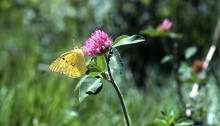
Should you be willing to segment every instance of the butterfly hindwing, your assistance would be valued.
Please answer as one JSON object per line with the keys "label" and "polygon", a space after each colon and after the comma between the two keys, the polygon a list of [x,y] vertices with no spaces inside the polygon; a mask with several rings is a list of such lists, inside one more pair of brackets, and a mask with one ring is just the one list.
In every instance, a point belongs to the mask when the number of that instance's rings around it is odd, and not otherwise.
{"label": "butterfly hindwing", "polygon": [[70,77],[74,78],[82,76],[86,71],[86,68],[84,56],[82,50],[77,48],[74,48],[74,50],[71,50],[65,53],[58,58],[50,65],[49,69],[55,72],[57,72],[65,74]]}
{"label": "butterfly hindwing", "polygon": [[67,60],[68,64],[67,63],[66,69],[64,73],[65,74],[71,77],[79,77],[86,72],[85,60],[84,57],[83,53],[81,49],[74,49],[73,52],[74,50],[74,54],[69,58],[67,58],[72,60]]}

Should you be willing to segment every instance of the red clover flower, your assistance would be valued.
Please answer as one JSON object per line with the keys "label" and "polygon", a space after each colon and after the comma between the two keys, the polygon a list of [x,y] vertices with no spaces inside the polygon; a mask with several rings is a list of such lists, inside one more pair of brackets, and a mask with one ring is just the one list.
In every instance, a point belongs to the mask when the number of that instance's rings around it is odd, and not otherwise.
{"label": "red clover flower", "polygon": [[165,31],[163,32],[169,31],[173,24],[169,19],[164,19],[162,24],[159,25],[156,29],[160,31]]}
{"label": "red clover flower", "polygon": [[112,44],[112,41],[110,41],[108,36],[105,32],[100,30],[96,30],[95,32],[91,34],[90,38],[86,40],[83,46],[83,50],[86,55],[90,56],[95,57],[102,54],[106,52]]}

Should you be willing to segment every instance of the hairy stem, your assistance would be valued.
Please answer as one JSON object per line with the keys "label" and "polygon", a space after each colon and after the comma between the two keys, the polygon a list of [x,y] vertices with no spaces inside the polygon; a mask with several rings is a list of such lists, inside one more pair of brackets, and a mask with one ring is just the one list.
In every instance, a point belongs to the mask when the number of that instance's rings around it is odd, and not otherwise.
{"label": "hairy stem", "polygon": [[183,109],[183,111],[186,111],[185,103],[183,97],[182,88],[181,83],[179,79],[177,74],[179,73],[175,72],[175,78],[176,84],[177,88],[176,86],[177,90],[177,91],[181,105]]}
{"label": "hairy stem", "polygon": [[126,109],[122,95],[122,94],[117,84],[114,80],[111,73],[109,64],[110,58],[111,57],[107,57],[105,54],[105,59],[107,67],[109,77],[108,80],[111,84],[112,83],[113,86],[116,91],[120,101],[122,108],[124,116],[127,126],[130,126],[128,115]]}
{"label": "hairy stem", "polygon": [[174,59],[174,63],[173,61],[172,64],[174,71],[175,81],[176,85],[177,93],[179,97],[180,102],[184,112],[186,110],[185,103],[185,102],[183,98],[182,86],[180,81],[178,77],[178,70],[179,68],[177,62],[178,62],[178,58],[177,60],[178,57],[175,57],[177,56],[178,42],[176,42],[174,43],[174,47],[173,51],[175,52],[173,52],[175,56]]}

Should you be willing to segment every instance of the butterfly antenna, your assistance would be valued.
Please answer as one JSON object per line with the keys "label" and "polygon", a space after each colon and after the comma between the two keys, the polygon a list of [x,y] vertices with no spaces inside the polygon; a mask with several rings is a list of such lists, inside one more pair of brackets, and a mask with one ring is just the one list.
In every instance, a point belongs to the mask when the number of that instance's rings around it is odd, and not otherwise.
{"label": "butterfly antenna", "polygon": [[74,37],[73,39],[73,49],[78,49],[78,46],[75,45],[74,47]]}
{"label": "butterfly antenna", "polygon": [[75,48],[74,43],[74,37],[73,40],[73,48]]}

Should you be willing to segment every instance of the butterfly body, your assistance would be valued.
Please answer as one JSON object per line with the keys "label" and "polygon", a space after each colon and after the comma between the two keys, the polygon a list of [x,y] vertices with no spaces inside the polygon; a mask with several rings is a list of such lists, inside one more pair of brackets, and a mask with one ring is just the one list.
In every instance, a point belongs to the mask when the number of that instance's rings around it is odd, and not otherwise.
{"label": "butterfly body", "polygon": [[77,48],[79,47],[74,47],[74,49],[67,52],[62,55],[53,62],[51,64],[49,67],[50,70],[56,72],[64,74],[70,77],[75,78],[82,76],[86,71],[86,66],[83,51],[82,53],[82,49]]}

